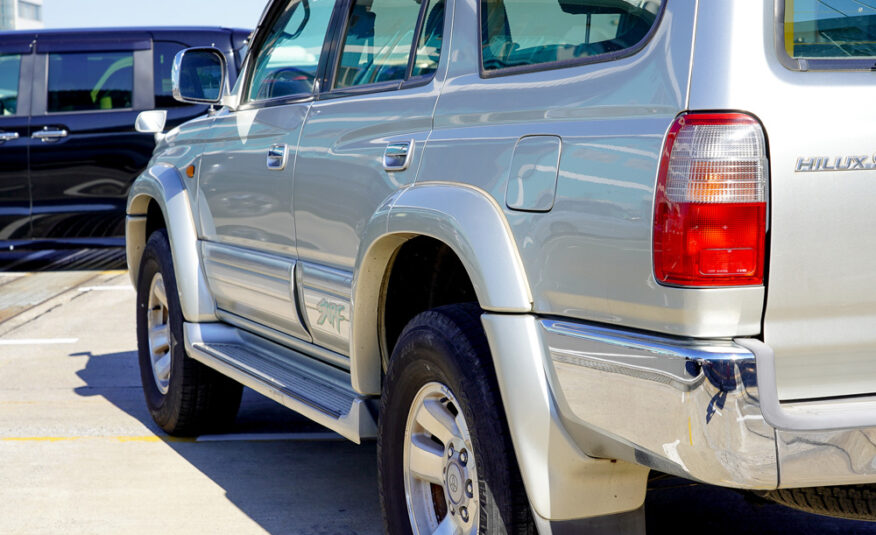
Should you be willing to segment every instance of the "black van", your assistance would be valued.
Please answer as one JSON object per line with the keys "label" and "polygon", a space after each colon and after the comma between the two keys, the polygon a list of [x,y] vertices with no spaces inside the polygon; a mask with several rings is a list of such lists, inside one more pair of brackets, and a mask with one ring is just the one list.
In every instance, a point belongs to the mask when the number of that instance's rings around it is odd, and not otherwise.
{"label": "black van", "polygon": [[244,55],[249,30],[217,28],[132,28],[128,29],[91,29],[0,32],[0,249],[48,244],[82,246],[123,246],[125,206],[130,184],[148,163],[154,148],[154,136],[134,131],[135,117],[143,110],[167,109],[169,128],[206,112],[206,106],[184,104],[173,99],[171,88],[171,69],[176,52],[194,46],[213,46],[225,53],[232,85]]}

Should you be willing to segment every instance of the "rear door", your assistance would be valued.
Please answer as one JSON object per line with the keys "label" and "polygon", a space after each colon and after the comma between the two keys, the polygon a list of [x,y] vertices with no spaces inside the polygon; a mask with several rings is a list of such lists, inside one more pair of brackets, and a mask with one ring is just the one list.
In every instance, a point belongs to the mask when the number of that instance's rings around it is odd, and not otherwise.
{"label": "rear door", "polygon": [[36,45],[33,102],[30,137],[30,165],[33,237],[56,239],[81,238],[121,242],[124,235],[124,212],[128,190],[133,180],[146,165],[154,148],[153,136],[136,132],[133,127],[137,114],[153,106],[153,81],[151,39],[147,36],[127,33],[123,39],[41,38]]}
{"label": "rear door", "polygon": [[29,133],[29,116],[32,67],[31,40],[0,43],[0,241],[26,239],[30,233],[30,192],[27,168],[27,149]]}
{"label": "rear door", "polygon": [[299,283],[305,310],[305,319],[315,342],[345,356],[349,354],[352,275],[363,229],[378,207],[395,191],[414,182],[432,122],[432,115],[439,92],[438,67],[445,27],[445,0],[350,0],[345,8],[340,54],[333,62],[333,71],[318,102],[313,104],[303,129],[295,171],[294,208],[300,271]]}

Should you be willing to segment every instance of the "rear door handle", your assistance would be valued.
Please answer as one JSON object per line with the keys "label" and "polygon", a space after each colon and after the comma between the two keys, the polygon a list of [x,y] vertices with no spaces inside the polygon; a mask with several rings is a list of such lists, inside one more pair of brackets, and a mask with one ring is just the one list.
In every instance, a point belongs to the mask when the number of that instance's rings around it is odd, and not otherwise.
{"label": "rear door handle", "polygon": [[288,147],[284,144],[276,144],[269,148],[266,161],[267,169],[277,171],[282,171],[286,166],[288,158]]}
{"label": "rear door handle", "polygon": [[68,131],[64,129],[50,129],[46,128],[36,132],[32,136],[32,138],[41,140],[43,143],[53,142],[68,136]]}
{"label": "rear door handle", "polygon": [[385,170],[390,171],[402,171],[408,168],[413,153],[414,141],[405,141],[403,142],[395,142],[388,144],[385,150],[383,165]]}
{"label": "rear door handle", "polygon": [[18,139],[19,137],[19,132],[0,132],[0,144]]}

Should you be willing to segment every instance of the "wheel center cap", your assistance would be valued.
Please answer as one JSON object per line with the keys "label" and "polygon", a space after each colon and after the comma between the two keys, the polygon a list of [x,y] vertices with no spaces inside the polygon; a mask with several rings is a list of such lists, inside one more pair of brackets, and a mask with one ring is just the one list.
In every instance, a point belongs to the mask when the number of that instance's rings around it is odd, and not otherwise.
{"label": "wheel center cap", "polygon": [[458,504],[463,500],[464,494],[464,478],[463,473],[459,466],[455,463],[451,463],[448,467],[445,478],[445,485],[451,500],[454,504]]}

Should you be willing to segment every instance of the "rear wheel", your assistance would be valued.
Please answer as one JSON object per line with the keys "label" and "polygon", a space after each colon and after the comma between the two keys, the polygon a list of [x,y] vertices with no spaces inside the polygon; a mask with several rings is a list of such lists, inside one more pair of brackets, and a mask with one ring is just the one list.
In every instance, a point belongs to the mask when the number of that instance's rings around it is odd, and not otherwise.
{"label": "rear wheel", "polygon": [[218,431],[234,422],[242,394],[241,385],[185,355],[183,336],[183,321],[169,244],[166,231],[162,229],[153,233],[148,240],[142,257],[137,288],[137,319],[138,351],[141,379],[147,406],[154,421],[168,433],[176,435],[193,435],[209,431]]}
{"label": "rear wheel", "polygon": [[758,493],[763,497],[780,504],[796,509],[811,513],[842,518],[872,521],[876,521],[876,485],[847,485],[822,487],[782,489]]}
{"label": "rear wheel", "polygon": [[381,405],[378,441],[379,484],[386,530],[390,533],[414,533],[418,534],[533,533],[534,529],[525,493],[508,433],[488,346],[480,322],[481,310],[474,304],[441,307],[418,315],[404,328],[389,363]]}

